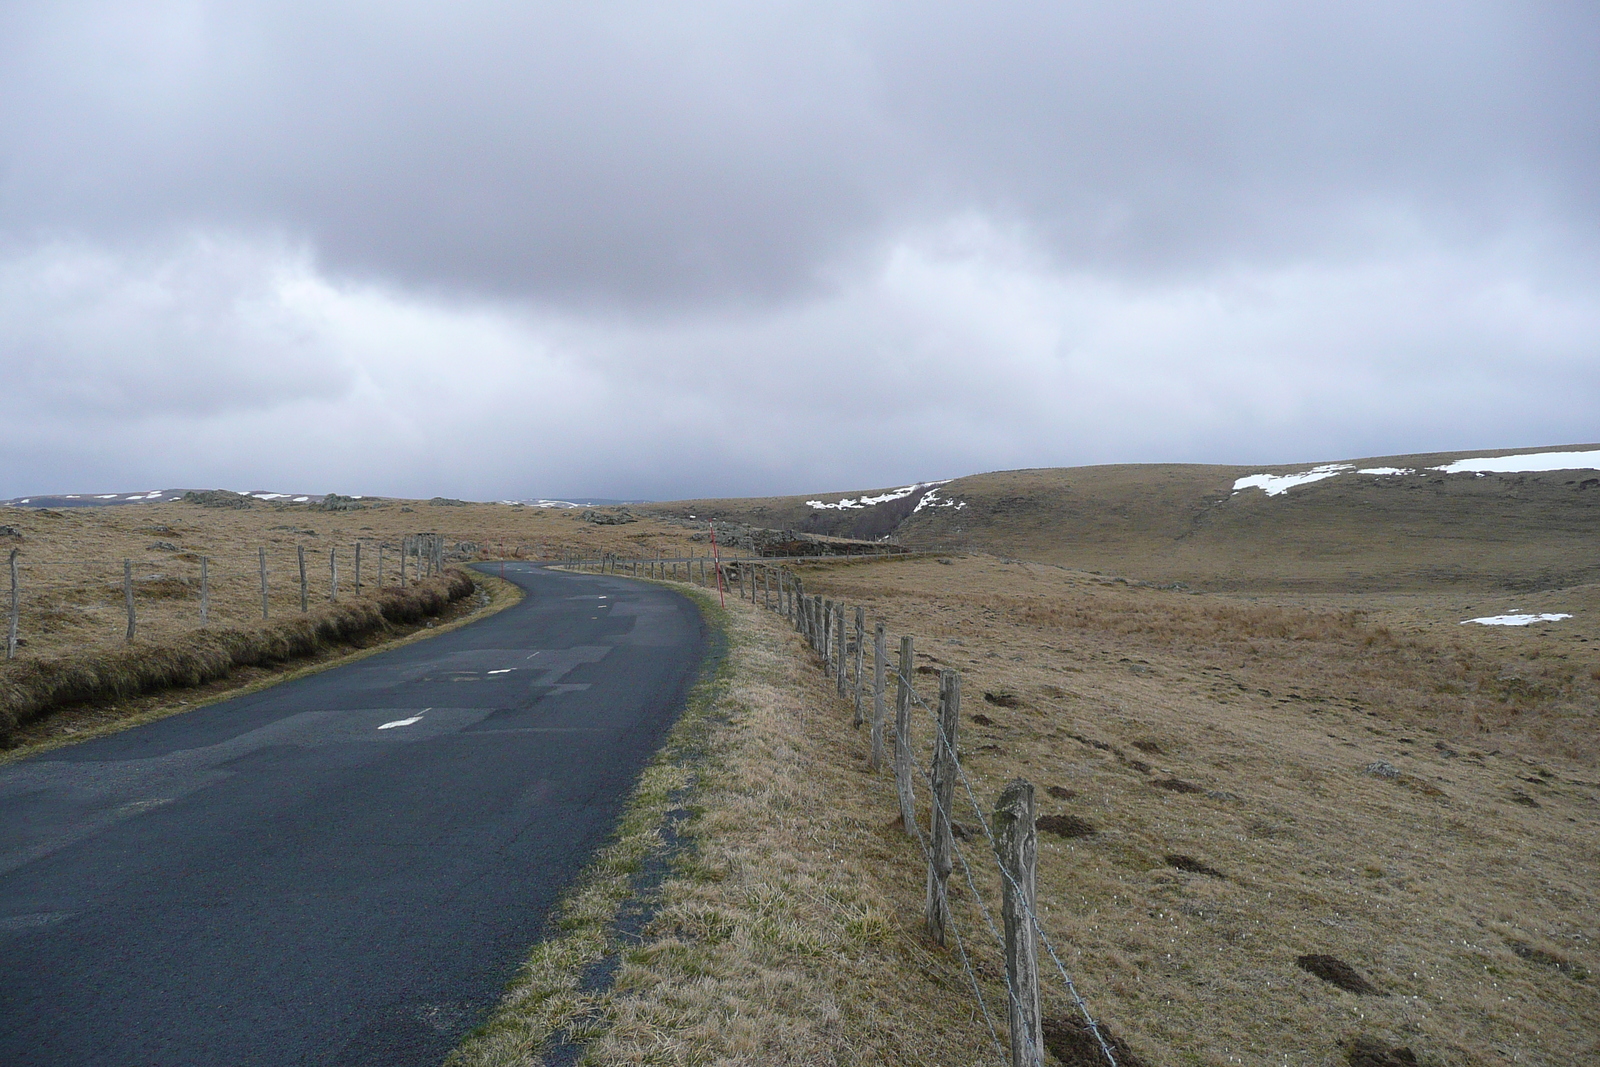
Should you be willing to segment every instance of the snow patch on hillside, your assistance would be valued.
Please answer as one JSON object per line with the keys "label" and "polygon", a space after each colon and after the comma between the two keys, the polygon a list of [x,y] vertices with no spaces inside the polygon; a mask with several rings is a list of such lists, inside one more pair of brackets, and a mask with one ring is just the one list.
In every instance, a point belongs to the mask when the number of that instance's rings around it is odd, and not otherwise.
{"label": "snow patch on hillside", "polygon": [[[1470,473],[1481,476],[1487,473],[1532,473],[1565,470],[1600,469],[1600,450],[1548,452],[1496,457],[1473,457],[1426,469],[1447,474]],[[1263,473],[1249,475],[1236,480],[1232,488],[1235,493],[1251,488],[1260,488],[1269,496],[1280,495],[1295,487],[1353,472],[1358,474],[1383,477],[1412,475],[1418,473],[1415,469],[1390,467],[1356,468],[1350,463],[1332,463],[1318,466],[1302,472],[1282,475]]]}
{"label": "snow patch on hillside", "polygon": [[939,490],[933,489],[926,493],[913,510],[913,514],[920,511],[926,507],[952,507],[958,509],[964,509],[968,504],[963,501],[942,499],[938,495]]}
{"label": "snow patch on hillside", "polygon": [[1481,457],[1458,460],[1452,463],[1430,469],[1448,474],[1472,472],[1477,473],[1527,473],[1585,469],[1600,470],[1600,450],[1551,452],[1495,457]]}
{"label": "snow patch on hillside", "polygon": [[1318,466],[1307,471],[1289,475],[1257,474],[1236,479],[1233,488],[1234,493],[1250,488],[1260,488],[1269,496],[1280,495],[1297,486],[1327,479],[1354,469],[1352,464],[1336,463]]}
{"label": "snow patch on hillside", "polygon": [[1537,622],[1554,622],[1573,617],[1570,613],[1554,613],[1534,614],[1518,613],[1495,616],[1481,617],[1462,621],[1461,625],[1474,624],[1489,626],[1525,626]]}
{"label": "snow patch on hillside", "polygon": [[[842,510],[861,509],[905,498],[918,491],[947,484],[951,479],[941,480],[915,484],[891,490],[879,495],[871,496],[864,495],[858,498],[846,498],[830,503],[819,500],[809,500],[805,502],[811,508],[821,510]],[[917,510],[923,505],[920,501]],[[934,495],[931,491],[928,496]],[[927,496],[922,501],[926,502]]]}

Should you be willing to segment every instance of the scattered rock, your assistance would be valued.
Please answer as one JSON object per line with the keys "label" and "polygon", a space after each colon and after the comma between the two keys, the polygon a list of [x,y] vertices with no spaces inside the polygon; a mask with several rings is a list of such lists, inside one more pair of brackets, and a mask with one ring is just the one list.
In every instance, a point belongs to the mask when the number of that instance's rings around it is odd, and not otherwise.
{"label": "scattered rock", "polygon": [[1413,1051],[1407,1047],[1391,1047],[1383,1042],[1365,1035],[1359,1035],[1351,1042],[1347,1056],[1350,1067],[1415,1067],[1419,1062]]}
{"label": "scattered rock", "polygon": [[1096,835],[1098,831],[1092,824],[1076,816],[1068,815],[1048,815],[1037,819],[1035,825],[1038,830],[1054,834],[1067,839]]}
{"label": "scattered rock", "polygon": [[1016,695],[1009,691],[1002,690],[998,692],[985,691],[983,695],[985,702],[997,706],[1007,708],[1019,708],[1023,706],[1022,700]]}
{"label": "scattered rock", "polygon": [[463,506],[467,506],[468,501],[452,498],[438,497],[434,497],[427,502],[429,506],[450,506],[454,507]]}
{"label": "scattered rock", "polygon": [[1226,875],[1218,870],[1192,857],[1182,854],[1166,854],[1163,859],[1170,866],[1186,872],[1205,875],[1222,879],[1226,879]]}
{"label": "scattered rock", "polygon": [[1211,799],[1223,801],[1239,801],[1243,799],[1241,796],[1231,792],[1220,790],[1212,790],[1206,792],[1206,796]]}
{"label": "scattered rock", "polygon": [[982,726],[992,726],[995,722],[986,715],[979,713],[970,716],[971,721],[977,725]]}
{"label": "scattered rock", "polygon": [[1129,1048],[1123,1040],[1111,1032],[1104,1022],[1096,1021],[1099,1040],[1084,1021],[1070,1017],[1048,1017],[1042,1020],[1042,1035],[1045,1048],[1064,1067],[1104,1067],[1106,1058],[1101,1046],[1101,1040],[1109,1047],[1118,1067],[1147,1067],[1147,1063]]}
{"label": "scattered rock", "polygon": [[1347,963],[1331,955],[1310,954],[1296,957],[1296,965],[1309,973],[1344,990],[1361,995],[1373,995],[1380,992]]}
{"label": "scattered rock", "polygon": [[344,511],[363,510],[367,506],[354,498],[334,493],[326,495],[316,507],[320,510],[327,511]]}
{"label": "scattered rock", "polygon": [[19,540],[23,540],[23,534],[18,528],[8,525],[0,525],[0,538],[13,538]]}
{"label": "scattered rock", "polygon": [[1202,787],[1175,777],[1155,780],[1150,784],[1176,793],[1189,794],[1205,792]]}
{"label": "scattered rock", "polygon": [[1380,760],[1368,763],[1364,769],[1365,773],[1372,776],[1391,779],[1399,777],[1402,772],[1393,765],[1385,761]]}
{"label": "scattered rock", "polygon": [[948,558],[938,558],[937,563],[944,565],[953,565],[953,560]]}
{"label": "scattered rock", "polygon": [[1059,799],[1070,799],[1074,798],[1078,795],[1076,791],[1057,785],[1052,785],[1047,787],[1046,791],[1051,797]]}
{"label": "scattered rock", "polygon": [[413,508],[409,506],[402,506],[400,509],[401,512],[406,513],[414,512]]}
{"label": "scattered rock", "polygon": [[178,532],[168,525],[164,524],[158,524],[142,528],[140,532],[153,535],[157,535],[178,536]]}
{"label": "scattered rock", "polygon": [[184,502],[211,508],[228,508],[243,509],[253,507],[256,503],[254,499],[247,495],[219,489],[215,490],[187,491],[180,500]]}
{"label": "scattered rock", "polygon": [[148,546],[150,550],[173,552],[181,551],[180,546],[171,542],[165,541],[157,541]]}
{"label": "scattered rock", "polygon": [[616,509],[605,512],[587,509],[580,516],[583,521],[599,525],[620,525],[637,521],[635,517],[625,509]]}

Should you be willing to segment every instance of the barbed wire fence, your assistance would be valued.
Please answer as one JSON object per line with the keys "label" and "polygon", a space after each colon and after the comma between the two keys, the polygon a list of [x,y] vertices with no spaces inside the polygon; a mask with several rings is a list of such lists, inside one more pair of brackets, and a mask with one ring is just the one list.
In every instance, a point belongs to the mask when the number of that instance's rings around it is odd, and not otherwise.
{"label": "barbed wire fence", "polygon": [[203,554],[183,550],[159,561],[124,559],[39,560],[17,546],[6,549],[5,660],[14,660],[33,638],[61,633],[88,640],[133,642],[153,621],[162,632],[211,627],[217,613],[234,623],[273,618],[274,610],[309,612],[313,600],[337,602],[342,590],[347,595],[390,586],[404,587],[442,573],[448,556],[479,551],[475,542],[451,542],[438,533],[418,533],[393,541],[366,538],[328,547],[261,545],[254,554]]}
{"label": "barbed wire fence", "polygon": [[[596,558],[569,558],[563,562],[574,569],[695,583],[734,593],[788,620],[817,656],[822,670],[833,678],[839,698],[854,702],[853,726],[871,725],[869,767],[876,772],[891,764],[905,833],[917,842],[926,864],[925,925],[932,939],[953,948],[999,1058],[1015,1067],[1041,1067],[1044,1061],[1039,947],[1080,1018],[1090,1046],[1109,1067],[1118,1067],[1117,1043],[1101,1029],[1040,918],[1037,905],[1037,837],[1033,783],[1020,777],[1010,781],[988,814],[960,761],[958,743],[961,698],[960,671],[941,669],[936,708],[915,690],[914,637],[901,635],[898,663],[888,664],[886,623],[877,621],[870,632],[873,654],[870,674],[864,661],[868,635],[863,607],[854,608],[854,636],[848,633],[846,604],[805,592],[802,580],[789,568],[758,559],[661,558],[631,559],[609,555]],[[947,879],[958,869],[989,941],[1004,959],[1005,1039],[980,981],[969,937],[964,937],[951,902]],[[933,730],[928,763],[919,761],[914,743],[914,709],[920,709]],[[980,889],[980,878],[993,878],[996,872],[1001,903],[999,923]],[[958,785],[976,820],[976,836],[956,820]],[[987,842],[987,860],[961,847],[956,829]],[[896,690],[893,726],[887,720],[887,690],[891,680]],[[917,819],[919,792],[927,797],[928,828]],[[891,739],[895,749],[891,761],[885,747]]]}

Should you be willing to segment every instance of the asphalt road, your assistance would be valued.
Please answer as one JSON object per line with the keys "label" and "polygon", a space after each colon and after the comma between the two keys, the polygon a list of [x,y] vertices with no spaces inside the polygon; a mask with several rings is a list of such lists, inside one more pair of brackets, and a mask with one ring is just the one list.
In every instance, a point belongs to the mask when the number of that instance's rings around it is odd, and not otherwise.
{"label": "asphalt road", "polygon": [[467,627],[297,681],[0,768],[0,1063],[7,1065],[434,1065],[489,1008],[543,930],[551,905],[611,829],[633,780],[675,721],[708,643],[704,623],[690,601],[669,591],[611,576],[573,575],[509,563],[504,574],[529,593],[524,602]]}

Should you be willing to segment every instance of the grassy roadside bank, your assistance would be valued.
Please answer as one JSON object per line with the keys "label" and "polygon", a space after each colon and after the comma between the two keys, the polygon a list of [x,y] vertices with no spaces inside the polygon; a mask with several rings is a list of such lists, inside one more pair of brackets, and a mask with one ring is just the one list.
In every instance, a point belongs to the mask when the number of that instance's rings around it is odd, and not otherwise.
{"label": "grassy roadside bank", "polygon": [[[1587,629],[1481,633],[1459,622],[1479,599],[1282,603],[1151,588],[1064,569],[976,556],[858,563],[808,570],[807,584],[917,637],[918,677],[952,666],[963,672],[962,763],[983,803],[1019,773],[1041,790],[1040,887],[1043,920],[1099,1020],[1147,1064],[1366,1064],[1413,1049],[1421,1065],[1588,1062],[1600,1049],[1594,932],[1597,792]],[[484,1035],[461,1049],[453,1064],[986,1063],[998,1061],[958,958],[924,939],[922,854],[897,828],[892,780],[864,772],[867,741],[785,622],[730,596],[722,621],[730,644],[720,690],[702,698],[703,753],[649,792],[658,807],[620,839],[613,862],[667,869],[640,912],[624,872],[606,893],[580,895]],[[1071,1007],[1054,981],[1044,989],[1050,1062],[1079,1067]],[[997,954],[977,946],[973,968],[993,1011],[1005,1004]],[[952,903],[975,946],[987,938],[965,886],[952,883]],[[1355,991],[1306,964],[1331,958],[1361,977]],[[1593,589],[1564,590],[1562,603],[1588,607]],[[614,933],[617,910],[636,916]],[[588,950],[565,938],[581,927]]]}
{"label": "grassy roadside bank", "polygon": [[921,855],[895,824],[892,780],[864,774],[865,741],[845,727],[846,713],[782,621],[733,598],[720,610],[712,595],[689,589],[725,636],[726,654],[702,679],[662,755],[645,772],[613,841],[562,906],[551,937],[537,947],[493,1018],[448,1061],[451,1067],[503,1067],[549,1063],[660,1064],[985,1063],[990,1044],[958,961],[921,937]]}
{"label": "grassy roadside bank", "polygon": [[82,656],[23,661],[0,668],[0,712],[4,717],[2,762],[12,760],[264,689],[292,679],[346,664],[388,649],[453,630],[517,603],[522,594],[511,582],[454,567],[454,573],[408,589],[409,596],[396,596],[396,590],[254,629],[196,633],[160,644],[142,643],[114,654],[94,650]]}

